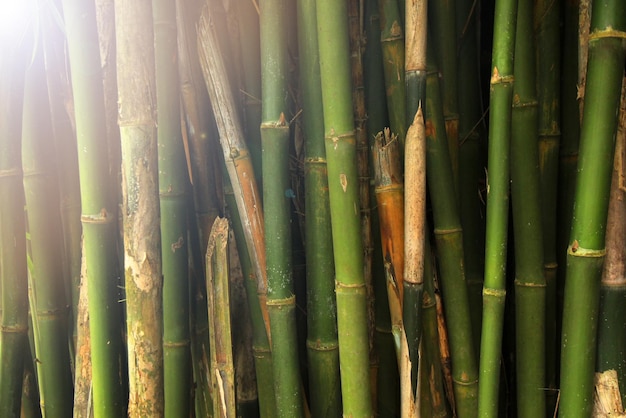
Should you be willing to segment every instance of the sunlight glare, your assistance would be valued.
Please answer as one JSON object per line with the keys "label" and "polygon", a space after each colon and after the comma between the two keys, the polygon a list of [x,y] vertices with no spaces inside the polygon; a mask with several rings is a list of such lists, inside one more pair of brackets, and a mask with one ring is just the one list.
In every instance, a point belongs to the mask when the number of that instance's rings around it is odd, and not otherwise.
{"label": "sunlight glare", "polygon": [[37,14],[37,8],[36,1],[32,0],[0,0],[0,46],[4,47],[9,45],[13,45],[21,41],[27,27]]}

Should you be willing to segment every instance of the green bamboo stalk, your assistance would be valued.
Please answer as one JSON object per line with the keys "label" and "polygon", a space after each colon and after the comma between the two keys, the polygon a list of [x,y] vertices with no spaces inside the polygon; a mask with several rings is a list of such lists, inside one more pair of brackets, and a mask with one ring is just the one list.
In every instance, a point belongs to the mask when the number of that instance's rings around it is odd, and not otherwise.
{"label": "green bamboo stalk", "polygon": [[262,148],[262,163],[266,254],[267,266],[267,303],[270,322],[272,355],[274,359],[281,359],[273,362],[274,384],[278,417],[303,417],[301,386],[298,358],[292,259],[289,191],[292,187],[289,172],[289,125],[285,118],[287,111],[287,35],[287,3],[280,0],[265,0],[260,3],[260,26],[262,81],[262,118],[260,127]]}
{"label": "green bamboo stalk", "polygon": [[235,384],[234,367],[232,349],[231,322],[230,318],[229,275],[228,233],[228,219],[218,217],[214,223],[210,234],[206,257],[207,303],[209,315],[211,371],[210,375],[215,395],[213,399],[214,411],[218,416],[232,418],[236,416]]}
{"label": "green bamboo stalk", "polygon": [[372,279],[372,263],[373,247],[371,222],[370,195],[370,157],[367,124],[367,113],[365,95],[363,60],[362,56],[365,42],[362,21],[363,8],[361,0],[348,0],[348,18],[352,89],[353,112],[354,116],[357,157],[357,172],[359,179],[359,204],[361,223],[361,229],[364,257],[364,278],[366,285],[370,366],[370,378],[373,389],[377,373],[378,363],[374,345],[374,293]]}
{"label": "green bamboo stalk", "polygon": [[227,206],[230,211],[238,254],[242,269],[253,330],[253,352],[256,370],[257,386],[259,397],[259,410],[261,417],[276,417],[276,400],[274,392],[272,365],[272,356],[259,300],[257,293],[256,279],[245,241],[244,231],[238,211],[232,188],[228,182],[224,186]]}
{"label": "green bamboo stalk", "polygon": [[457,77],[458,63],[457,37],[455,21],[456,17],[456,2],[450,1],[431,1],[428,10],[433,36],[431,40],[431,46],[435,51],[437,59],[437,66],[441,74],[441,84],[443,111],[450,158],[455,182],[455,189],[458,193],[459,183],[459,118]]}
{"label": "green bamboo stalk", "polygon": [[180,103],[177,44],[176,6],[173,0],[153,0],[153,20],[155,51],[157,102],[159,193],[161,220],[161,248],[163,279],[163,359],[165,417],[184,417],[189,415],[190,411],[191,354],[190,349],[188,253],[186,206],[187,171],[181,132]]}
{"label": "green bamboo stalk", "polygon": [[205,116],[213,113],[202,75],[197,50],[197,33],[196,26],[199,19],[200,2],[176,1],[180,88],[185,126],[183,132],[183,139],[187,145],[190,174],[192,204],[188,204],[188,210],[193,209],[188,215],[191,242],[189,246],[194,266],[190,284],[194,302],[191,308],[192,322],[194,330],[191,340],[193,372],[195,392],[194,400],[198,416],[208,415],[206,410],[212,407],[210,382],[206,378],[209,367],[207,357],[202,355],[208,348],[208,313],[206,309],[206,289],[203,263],[211,227],[215,218],[219,213],[218,187],[221,183],[219,168],[219,153],[212,151],[217,142],[217,129],[214,118]]}
{"label": "green bamboo stalk", "polygon": [[[27,50],[26,44],[22,45],[11,39],[17,47],[14,49],[0,43],[0,59],[13,64],[0,67],[0,291],[2,312],[0,322],[0,417],[15,418],[20,416],[24,369],[24,362],[26,358],[28,323],[28,296],[24,202],[24,191],[22,182],[21,151],[21,118],[26,58],[23,50]],[[27,30],[32,30],[29,24]]]}
{"label": "green bamboo stalk", "polygon": [[68,320],[73,353],[75,349],[76,339],[76,325],[75,314],[77,310],[81,262],[81,207],[76,136],[72,124],[74,115],[67,111],[74,108],[66,50],[66,35],[58,22],[58,17],[61,12],[61,0],[48,2],[39,2],[41,25],[44,32],[43,43],[52,125],[53,136],[58,158],[59,187],[65,258],[63,264],[66,281],[66,299],[71,302]]}
{"label": "green bamboo stalk", "polygon": [[465,258],[465,270],[470,302],[473,335],[475,347],[480,347],[482,312],[482,294],[484,270],[484,235],[485,231],[484,204],[481,200],[484,176],[484,123],[481,123],[482,111],[479,70],[478,27],[478,17],[479,11],[474,0],[463,0],[456,3],[456,17],[458,56],[458,67],[457,72],[459,123],[458,127],[459,139],[459,200]]}
{"label": "green bamboo stalk", "polygon": [[580,142],[579,176],[577,185],[566,275],[563,323],[561,368],[560,417],[578,416],[582,414],[590,414],[593,388],[593,376],[596,353],[595,344],[588,345],[596,336],[600,280],[605,254],[605,232],[611,173],[611,165],[606,161],[612,161],[617,123],[617,116],[623,72],[624,52],[622,45],[622,35],[626,25],[626,11],[620,2],[606,0],[593,3],[585,102]]}
{"label": "green bamboo stalk", "polygon": [[[618,127],[607,220],[606,243],[606,258],[604,264],[600,292],[600,306],[598,336],[597,335],[598,355],[596,366],[596,375],[613,370],[622,386],[626,383],[626,323],[623,319],[626,315],[624,300],[626,296],[626,256],[622,245],[626,237],[626,207],[624,203],[624,193],[622,173],[622,163],[624,156],[626,125],[626,84],[623,80]],[[626,394],[622,393],[621,402],[625,401]]]}
{"label": "green bamboo stalk", "polygon": [[318,0],[316,5],[322,93],[324,113],[325,145],[327,161],[332,231],[336,277],[337,317],[343,409],[344,416],[369,417],[373,415],[370,387],[364,382],[369,382],[369,362],[366,288],[363,273],[363,257],[360,228],[360,218],[358,212],[358,186],[354,124],[352,112],[348,29],[345,24],[347,20],[347,4],[332,0]]}
{"label": "green bamboo stalk", "polygon": [[440,267],[445,313],[449,334],[452,363],[452,374],[457,411],[460,417],[475,416],[478,380],[478,374],[475,351],[473,345],[467,290],[463,265],[463,235],[455,192],[453,173],[449,157],[440,93],[438,74],[434,61],[433,53],[429,48],[426,93],[426,132],[427,150],[426,165],[428,186],[432,200],[437,251],[441,259]]}
{"label": "green bamboo stalk", "polygon": [[81,203],[84,246],[84,259],[89,300],[89,311],[92,360],[92,375],[95,417],[123,414],[125,401],[121,378],[122,368],[122,343],[119,329],[120,321],[119,300],[116,282],[117,272],[117,209],[109,184],[110,179],[107,143],[107,133],[97,28],[96,23],[95,4],[80,1],[64,0],[64,9],[73,89],[79,157],[79,174],[81,190]]}
{"label": "green bamboo stalk", "polygon": [[300,63],[300,75],[302,90],[303,119],[305,139],[305,224],[307,272],[307,341],[311,415],[316,417],[335,416],[341,414],[341,393],[339,369],[339,352],[337,338],[337,315],[333,281],[334,275],[333,254],[326,159],[325,155],[323,118],[319,117],[323,113],[317,35],[317,26],[315,2],[310,0],[301,0],[298,4],[298,16]]}
{"label": "green bamboo stalk", "polygon": [[405,56],[403,22],[397,0],[378,0],[380,17],[382,56],[390,127],[393,134],[397,135],[403,147],[407,126],[405,72]]}
{"label": "green bamboo stalk", "polygon": [[535,54],[534,38],[527,35],[533,30],[533,3],[527,0],[519,0],[517,21],[514,69],[515,82],[512,115],[511,152],[511,165],[510,169],[515,251],[515,315],[516,345],[517,411],[519,417],[537,417],[545,414],[545,346],[546,280],[544,276],[544,260],[538,136],[538,106],[536,93]]}
{"label": "green bamboo stalk", "polygon": [[154,100],[156,96],[154,54],[154,38],[152,26],[152,9],[150,1],[129,1],[119,0],[115,2],[116,18],[118,102],[122,157],[123,190],[125,274],[129,387],[129,417],[145,416],[160,417],[164,415],[163,380],[163,353],[162,278],[160,246],[159,211],[158,200],[157,139]]}
{"label": "green bamboo stalk", "polygon": [[557,3],[545,0],[535,2],[534,19],[536,42],[539,151],[539,158],[541,178],[541,193],[544,259],[544,272],[546,284],[546,384],[548,390],[546,394],[549,401],[547,412],[553,411],[556,403],[558,334],[556,322],[557,312],[557,218],[558,177],[560,130],[560,61],[561,51],[559,25],[559,8]]}
{"label": "green bamboo stalk", "polygon": [[498,413],[498,401],[500,370],[500,360],[506,287],[507,238],[509,205],[509,171],[511,124],[511,110],[513,90],[513,65],[517,11],[517,0],[498,0],[495,5],[494,34],[490,88],[490,102],[486,233],[485,266],[480,363],[479,417],[495,417]]}
{"label": "green bamboo stalk", "polygon": [[[560,113],[562,121],[569,121],[562,126],[559,148],[557,219],[557,248],[562,249],[557,254],[557,264],[562,267],[557,269],[557,284],[556,297],[557,311],[556,326],[558,338],[556,352],[557,356],[555,369],[558,381],[560,354],[560,341],[562,317],[563,298],[566,269],[567,252],[562,250],[568,246],[569,236],[571,229],[574,195],[576,183],[580,128],[577,98],[578,56],[578,0],[571,2],[565,2],[563,9],[563,31],[562,38],[563,64],[561,70],[561,92],[560,97],[561,109]],[[553,405],[552,411],[556,410],[556,405]]]}
{"label": "green bamboo stalk", "polygon": [[61,234],[58,200],[58,187],[54,163],[54,151],[53,144],[46,140],[51,130],[51,125],[42,49],[38,47],[26,75],[22,124],[22,162],[32,264],[31,274],[34,296],[30,310],[37,319],[36,342],[37,372],[40,391],[42,413],[48,417],[69,417],[72,412],[72,384],[67,334],[65,290],[62,263],[62,248],[56,245]]}

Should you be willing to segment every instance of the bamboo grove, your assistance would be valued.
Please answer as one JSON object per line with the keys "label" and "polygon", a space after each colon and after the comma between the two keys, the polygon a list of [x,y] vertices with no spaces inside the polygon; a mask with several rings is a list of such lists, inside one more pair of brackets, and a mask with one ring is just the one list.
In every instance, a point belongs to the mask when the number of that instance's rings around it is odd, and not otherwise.
{"label": "bamboo grove", "polygon": [[0,3],[0,418],[221,417],[558,417],[626,416],[626,165],[626,5],[620,0],[29,0]]}

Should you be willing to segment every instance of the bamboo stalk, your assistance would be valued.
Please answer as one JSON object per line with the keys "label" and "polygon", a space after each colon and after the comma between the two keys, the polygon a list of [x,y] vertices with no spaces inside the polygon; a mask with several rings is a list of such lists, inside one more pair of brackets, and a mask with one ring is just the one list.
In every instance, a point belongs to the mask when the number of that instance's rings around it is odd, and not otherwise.
{"label": "bamboo stalk", "polygon": [[289,170],[289,125],[285,118],[287,111],[287,47],[287,32],[288,26],[287,3],[280,0],[265,0],[260,3],[260,20],[262,100],[261,131],[265,236],[265,245],[267,265],[267,307],[270,321],[272,357],[278,361],[273,361],[274,385],[278,417],[303,417],[301,386],[298,358],[292,259],[290,213],[290,198],[287,191],[291,189]]}
{"label": "bamboo stalk", "polygon": [[[79,152],[79,174],[81,185],[81,221],[83,226],[85,277],[89,294],[89,319],[91,340],[94,413],[96,417],[123,414],[125,398],[120,376],[122,372],[122,342],[119,330],[120,318],[118,290],[116,285],[117,269],[117,243],[116,238],[117,210],[110,187],[105,105],[101,77],[95,4],[69,0],[64,0],[64,8],[74,96],[76,124]],[[82,51],[86,41],[89,45],[86,51]]]}
{"label": "bamboo stalk", "polygon": [[37,322],[37,328],[35,332],[37,368],[42,413],[48,417],[69,417],[72,412],[72,381],[68,348],[64,278],[62,266],[62,249],[56,244],[61,236],[58,189],[54,162],[54,150],[51,142],[45,140],[51,131],[51,125],[43,58],[41,47],[38,47],[29,68],[26,73],[24,96],[24,107],[22,121],[22,162],[28,227],[30,235],[31,269],[34,296],[31,305],[31,311]]}
{"label": "bamboo stalk", "polygon": [[538,107],[536,91],[535,60],[535,50],[533,38],[526,35],[533,30],[532,1],[518,0],[518,7],[514,69],[515,83],[513,93],[510,176],[515,250],[515,310],[517,397],[517,411],[519,417],[536,417],[544,414],[546,397],[543,388],[545,383],[546,345],[546,279],[544,275],[544,261],[539,152],[538,141]]}
{"label": "bamboo stalk", "polygon": [[[199,59],[197,53],[197,32],[196,28],[199,18],[200,2],[188,2],[176,0],[178,55],[178,74],[180,78],[180,90],[189,151],[190,176],[194,201],[195,215],[200,233],[200,253],[205,255],[208,236],[214,220],[220,210],[218,187],[221,184],[219,154],[212,151],[217,142],[217,129],[214,118],[205,116],[213,113],[202,75]],[[204,282],[200,287],[204,288]]]}
{"label": "bamboo stalk", "polygon": [[[405,289],[404,281],[405,257],[405,214],[404,210],[405,198],[401,161],[401,145],[396,135],[391,134],[388,128],[381,132],[376,137],[372,153],[373,166],[375,175],[375,190],[379,215],[382,256],[385,261],[387,281],[387,295],[391,319],[391,329],[395,339],[396,355],[400,379],[401,416],[414,416],[418,413],[415,400],[416,379],[417,375],[413,376],[411,362],[418,359],[411,356],[410,346],[405,331],[403,321],[403,293]],[[417,300],[409,301],[414,304]],[[411,314],[418,314],[417,310]],[[417,299],[420,304],[422,299]],[[414,290],[409,287],[409,291]]]}
{"label": "bamboo stalk", "polygon": [[490,87],[490,108],[488,161],[485,272],[483,294],[483,309],[480,360],[479,417],[495,417],[498,413],[498,400],[500,369],[500,360],[506,287],[507,238],[509,205],[509,172],[511,121],[511,110],[513,90],[513,64],[517,10],[517,0],[498,0],[495,6],[494,35]]}
{"label": "bamboo stalk", "polygon": [[326,158],[323,139],[324,133],[323,118],[317,117],[323,113],[317,35],[317,25],[315,1],[301,0],[298,4],[298,21],[300,49],[300,74],[302,90],[303,119],[305,139],[305,224],[307,272],[307,320],[308,330],[307,341],[311,414],[316,417],[335,416],[341,414],[341,393],[339,369],[339,352],[337,338],[337,316],[333,277],[334,269]]}
{"label": "bamboo stalk", "polygon": [[465,269],[470,303],[472,326],[475,347],[480,347],[482,311],[482,294],[484,271],[484,235],[485,231],[484,202],[482,201],[485,159],[484,151],[485,125],[482,121],[482,102],[480,89],[478,31],[479,8],[474,0],[463,0],[456,3],[456,17],[458,57],[458,68],[457,72],[459,123],[458,127],[459,149],[459,201],[465,258]]}
{"label": "bamboo stalk", "polygon": [[371,224],[370,193],[370,157],[367,124],[367,113],[365,97],[363,58],[362,56],[365,42],[362,20],[363,10],[363,2],[359,0],[349,0],[348,5],[348,19],[350,46],[352,90],[352,95],[357,155],[357,171],[359,179],[359,204],[361,223],[361,229],[364,257],[364,278],[366,285],[369,337],[370,361],[370,378],[375,382],[378,365],[377,356],[374,345],[374,293],[372,279],[372,258],[374,247]]}
{"label": "bamboo stalk", "polygon": [[[372,391],[375,410],[381,416],[399,415],[399,379],[396,355],[392,333],[382,251],[379,252],[377,243],[381,242],[378,211],[375,196],[375,191],[370,190],[370,196],[372,243],[374,243],[374,250],[372,254],[372,277],[374,292],[374,322],[375,328],[374,341],[378,364],[376,371],[376,376],[370,376],[375,382],[375,387]],[[377,41],[380,37],[380,19],[377,0],[367,0],[364,4],[364,27],[366,40],[363,54],[365,99],[368,116],[366,123],[370,149],[374,146],[375,132],[380,132],[389,125],[387,107],[385,87],[380,81],[383,77],[383,64],[381,43]],[[373,164],[370,163],[370,176],[373,176]],[[371,190],[376,186],[370,184]]]}
{"label": "bamboo stalk", "polygon": [[246,137],[246,143],[250,152],[258,186],[262,189],[261,146],[261,140],[259,127],[261,122],[261,98],[262,94],[261,83],[261,62],[259,32],[259,17],[258,2],[252,1],[243,1],[237,3],[240,36],[242,71],[242,84],[241,99],[243,110],[243,120]]}
{"label": "bamboo stalk", "polygon": [[[0,326],[0,417],[15,418],[20,416],[24,369],[24,363],[26,358],[28,323],[28,297],[25,220],[24,207],[24,191],[22,182],[21,151],[21,119],[26,58],[19,48],[14,49],[0,43],[0,58],[13,64],[0,67],[0,293],[1,297],[0,306],[2,310]],[[15,45],[25,49],[26,44],[22,45],[12,39]]]}
{"label": "bamboo stalk", "polygon": [[327,159],[331,218],[336,276],[337,317],[343,408],[344,415],[356,417],[372,417],[372,401],[369,386],[363,383],[369,381],[369,362],[366,289],[363,274],[363,258],[358,207],[358,182],[356,162],[355,135],[351,101],[348,27],[344,24],[347,20],[346,3],[325,0],[317,0],[317,18],[321,81],[324,113],[325,147]]}
{"label": "bamboo stalk", "polygon": [[[405,153],[405,173],[404,226],[406,239],[404,249],[404,281],[403,318],[407,337],[411,367],[412,397],[411,402],[418,402],[417,395],[418,391],[419,361],[418,351],[420,344],[423,320],[422,316],[424,277],[426,205],[426,142],[423,112],[420,106],[407,133]],[[410,13],[407,13],[407,21]]]}
{"label": "bamboo stalk", "polygon": [[397,0],[378,0],[381,30],[381,40],[384,75],[387,98],[389,123],[390,128],[393,134],[397,135],[403,148],[407,126],[405,72],[404,25],[400,13],[405,11],[404,6],[401,11]]}
{"label": "bamboo stalk", "polygon": [[232,93],[229,87],[228,78],[220,52],[216,34],[208,15],[208,9],[204,7],[198,29],[198,50],[203,74],[211,102],[215,104],[213,109],[220,134],[220,141],[229,177],[231,182],[245,234],[247,247],[253,264],[257,281],[258,292],[266,328],[267,335],[271,344],[271,335],[269,327],[269,317],[266,304],[267,284],[265,250],[263,211],[251,161],[246,145],[243,141],[244,136]]}
{"label": "bamboo stalk", "polygon": [[[404,225],[406,240],[404,248],[403,297],[403,321],[407,338],[411,371],[411,403],[417,403],[418,384],[420,359],[418,354],[422,330],[422,318],[424,270],[424,256],[426,209],[426,152],[424,118],[422,107],[425,99],[427,31],[427,2],[420,0],[409,0],[405,5],[406,32],[405,55],[406,105],[407,121],[412,121],[408,128],[406,136],[404,165],[405,171],[406,192],[404,196]],[[430,391],[422,391],[421,393],[430,395]]]}
{"label": "bamboo stalk", "polygon": [[448,143],[446,137],[438,77],[432,50],[428,55],[428,69],[426,91],[426,137],[427,149],[426,164],[428,186],[432,200],[434,219],[434,230],[438,254],[441,258],[440,269],[445,312],[449,335],[452,364],[452,373],[457,414],[461,417],[475,415],[478,380],[478,373],[472,335],[467,290],[463,265],[463,235],[455,192],[453,175],[448,153]]}
{"label": "bamboo stalk", "polygon": [[[626,314],[624,302],[626,295],[626,256],[622,244],[626,238],[626,207],[624,202],[623,169],[626,135],[626,83],[622,82],[622,89],[617,136],[607,219],[606,246],[606,257],[603,269],[600,293],[599,327],[597,336],[598,356],[596,364],[596,375],[612,370],[616,372],[616,377],[622,387],[626,381],[626,323],[623,319]],[[621,401],[624,402],[626,393],[621,392]]]}
{"label": "bamboo stalk", "polygon": [[206,270],[210,337],[211,379],[214,390],[213,407],[215,413],[222,417],[227,417],[231,418],[236,416],[235,381],[232,348],[231,323],[230,316],[228,243],[228,219],[218,217],[214,223],[210,234],[206,257],[207,272]]}
{"label": "bamboo stalk", "polygon": [[550,389],[546,393],[549,403],[547,411],[553,411],[556,400],[558,351],[557,323],[557,225],[558,168],[560,133],[560,61],[561,51],[559,25],[559,7],[555,2],[542,0],[535,3],[534,22],[536,40],[538,113],[539,157],[541,180],[541,193],[544,257],[544,272],[546,284],[546,386]]}
{"label": "bamboo stalk", "polygon": [[435,54],[437,58],[437,66],[441,74],[441,81],[443,113],[451,163],[455,182],[455,190],[458,196],[459,182],[459,120],[457,74],[458,66],[457,38],[455,22],[456,14],[456,2],[450,1],[431,1],[428,11],[432,26],[431,48],[435,49]]}
{"label": "bamboo stalk", "polygon": [[154,54],[154,41],[151,2],[147,0],[142,2],[117,0],[115,4],[116,15],[117,67],[119,121],[122,150],[122,166],[123,188],[125,277],[129,379],[129,417],[145,416],[160,417],[164,415],[163,380],[163,358],[162,277],[160,245],[160,230],[154,226],[159,224],[157,151],[157,138],[154,100],[156,96]]}
{"label": "bamboo stalk", "polygon": [[75,314],[77,310],[81,262],[81,207],[76,139],[74,114],[70,111],[76,107],[73,102],[69,66],[66,51],[66,34],[55,19],[62,9],[60,0],[48,2],[40,2],[40,22],[44,33],[43,40],[44,55],[54,142],[58,157],[58,167],[61,214],[65,257],[63,263],[67,299],[71,307],[68,317],[68,324],[70,332],[72,357],[75,349],[76,339],[76,327]]}
{"label": "bamboo stalk", "polygon": [[153,0],[153,22],[155,50],[158,136],[159,204],[161,216],[161,250],[163,277],[163,361],[165,417],[181,417],[188,416],[190,412],[189,394],[191,390],[191,364],[189,314],[189,289],[186,194],[187,182],[186,164],[181,131],[176,12],[175,2],[170,0]]}
{"label": "bamboo stalk", "polygon": [[589,346],[588,342],[596,336],[600,281],[605,254],[605,233],[611,174],[611,165],[605,163],[613,159],[617,117],[623,73],[624,51],[621,45],[626,22],[625,11],[620,2],[605,0],[593,4],[584,112],[580,140],[579,176],[577,185],[567,265],[563,319],[561,370],[561,388],[559,416],[564,417],[590,413],[592,405],[593,377],[596,353],[595,345]]}

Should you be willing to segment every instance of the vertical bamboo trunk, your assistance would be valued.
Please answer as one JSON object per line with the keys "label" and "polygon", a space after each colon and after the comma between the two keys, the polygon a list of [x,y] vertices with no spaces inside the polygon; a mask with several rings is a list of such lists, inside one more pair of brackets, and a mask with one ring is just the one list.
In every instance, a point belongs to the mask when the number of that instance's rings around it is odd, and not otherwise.
{"label": "vertical bamboo trunk", "polygon": [[337,339],[337,320],[336,301],[334,291],[334,269],[326,158],[323,139],[324,135],[322,98],[317,37],[317,24],[315,2],[310,0],[301,0],[298,4],[298,16],[300,64],[305,142],[305,224],[307,272],[307,309],[308,327],[307,346],[308,354],[311,415],[317,417],[327,417],[336,416],[341,413],[341,392],[339,370],[339,353]]}
{"label": "vertical bamboo trunk", "polygon": [[494,36],[490,85],[490,104],[487,197],[485,268],[483,295],[483,308],[480,359],[479,416],[482,418],[498,416],[498,398],[500,371],[500,360],[506,287],[507,238],[508,228],[509,200],[509,172],[511,121],[511,110],[513,91],[513,64],[517,10],[517,0],[497,0],[495,7]]}
{"label": "vertical bamboo trunk", "polygon": [[472,326],[475,347],[480,348],[482,310],[482,294],[484,270],[484,204],[481,200],[484,176],[484,124],[481,119],[482,113],[481,85],[479,75],[478,20],[479,11],[474,0],[463,0],[456,3],[457,20],[458,68],[457,72],[459,121],[458,129],[459,141],[459,203],[463,230],[466,278],[469,292]]}
{"label": "vertical bamboo trunk", "polygon": [[457,37],[455,24],[456,2],[452,1],[432,1],[428,10],[432,25],[431,49],[433,48],[437,57],[437,65],[441,74],[442,104],[450,157],[455,183],[455,190],[458,195],[458,188],[459,174],[458,170],[459,160],[459,120],[457,74],[458,67]]}
{"label": "vertical bamboo trunk", "polygon": [[197,52],[197,32],[196,28],[199,18],[198,13],[201,5],[195,4],[201,2],[188,2],[176,0],[178,55],[178,72],[180,79],[180,88],[189,156],[190,173],[194,202],[195,214],[200,234],[201,254],[205,253],[209,235],[213,222],[219,211],[219,200],[218,191],[221,181],[219,177],[220,169],[219,154],[213,152],[217,136],[217,128],[213,117],[207,116],[212,114],[212,109],[203,79]]}
{"label": "vertical bamboo trunk", "polygon": [[224,218],[217,218],[210,233],[206,257],[207,299],[209,315],[211,371],[211,379],[214,390],[213,407],[214,411],[219,417],[232,418],[236,416],[235,382],[231,331],[229,285],[228,233],[228,220]]}
{"label": "vertical bamboo trunk", "polygon": [[588,343],[596,337],[600,281],[605,254],[605,235],[611,173],[611,165],[606,163],[613,159],[619,101],[624,67],[624,52],[620,33],[626,28],[626,11],[620,1],[603,0],[594,2],[593,6],[588,60],[585,102],[580,142],[580,156],[578,166],[579,177],[576,189],[572,228],[568,250],[562,337],[560,417],[576,416],[591,413],[596,346]]}
{"label": "vertical bamboo trunk", "polygon": [[517,412],[519,417],[537,417],[545,414],[545,344],[546,280],[544,276],[544,262],[540,180],[540,172],[537,122],[538,118],[536,87],[534,38],[528,35],[533,29],[532,1],[518,0],[518,7],[514,70],[515,81],[513,93],[510,176],[515,250],[515,308],[517,399]]}
{"label": "vertical bamboo trunk", "polygon": [[84,247],[85,279],[89,294],[89,307],[92,375],[95,417],[102,417],[122,414],[125,409],[125,397],[122,386],[122,343],[119,329],[120,323],[119,299],[116,281],[117,273],[117,249],[116,245],[117,213],[110,184],[105,105],[100,66],[100,53],[96,20],[95,3],[64,0],[64,9],[74,96],[77,137],[79,152],[79,174],[81,185],[81,200]]}
{"label": "vertical bamboo trunk", "polygon": [[[0,67],[0,235],[0,289],[2,314],[0,321],[0,416],[11,418],[16,418],[20,416],[24,369],[27,348],[28,316],[26,238],[21,159],[21,119],[26,58],[21,50],[26,50],[25,45],[21,45],[12,38],[6,40],[21,48],[10,48],[0,40],[0,60],[13,63]],[[29,31],[31,25],[26,25]]]}
{"label": "vertical bamboo trunk", "polygon": [[[569,235],[571,231],[572,216],[577,173],[577,168],[580,132],[580,124],[577,97],[578,55],[578,0],[570,2],[565,2],[563,9],[562,50],[561,89],[560,100],[561,104],[560,115],[562,120],[569,122],[562,124],[561,138],[559,146],[557,219],[557,264],[562,267],[557,269],[557,281],[556,292],[557,316],[556,320],[557,340],[555,373],[557,382],[559,373],[562,314],[564,286],[566,273],[567,247],[569,243]],[[555,404],[551,411],[557,410]]]}
{"label": "vertical bamboo trunk", "polygon": [[122,155],[125,273],[129,378],[129,417],[145,416],[160,417],[164,416],[163,371],[163,355],[162,280],[159,225],[156,111],[154,100],[156,96],[154,54],[154,39],[152,27],[152,9],[150,0],[134,1],[117,0],[115,4],[116,14],[118,105]]}
{"label": "vertical bamboo trunk", "polygon": [[351,102],[349,48],[346,4],[341,2],[318,0],[316,4],[322,92],[324,113],[325,147],[327,160],[331,218],[335,266],[339,349],[343,407],[344,416],[369,417],[373,415],[370,388],[365,382],[369,382],[369,362],[366,289],[363,274],[363,257],[358,209],[358,182],[356,162],[355,136]]}
{"label": "vertical bamboo trunk", "polygon": [[[91,344],[89,315],[88,288],[86,280],[81,279],[81,285],[79,291],[79,300],[77,310],[75,315],[76,319],[76,348],[75,365],[74,388],[73,418],[92,418],[94,415],[94,411],[92,399],[92,383],[93,377],[92,368]],[[86,278],[86,262],[81,263],[81,277]],[[83,240],[82,249],[84,255],[84,242]]]}
{"label": "vertical bamboo trunk", "polygon": [[[420,362],[418,352],[421,338],[423,321],[422,314],[424,279],[424,266],[426,231],[426,144],[424,120],[422,108],[419,107],[411,125],[407,131],[405,153],[405,175],[406,189],[404,203],[404,225],[406,241],[404,247],[404,284],[403,315],[408,345],[411,369],[412,396],[411,403],[417,404],[418,382],[418,366]],[[431,393],[422,387],[425,393]],[[407,21],[410,14],[407,10]]]}
{"label": "vertical bamboo trunk", "polygon": [[357,157],[357,169],[359,180],[359,203],[361,222],[361,230],[364,254],[364,278],[366,285],[367,299],[370,357],[370,377],[373,388],[376,380],[378,365],[377,354],[374,345],[374,293],[372,281],[372,263],[373,245],[371,224],[370,195],[370,166],[369,146],[367,126],[367,113],[365,95],[363,61],[362,57],[365,39],[362,21],[363,12],[363,2],[359,0],[349,0],[348,5],[348,18],[350,45],[352,92],[353,109],[355,126]]}
{"label": "vertical bamboo trunk", "polygon": [[31,311],[37,326],[34,335],[36,346],[37,370],[42,412],[46,417],[70,417],[72,412],[72,385],[67,334],[65,289],[62,265],[63,249],[56,244],[61,236],[60,217],[58,202],[58,187],[54,163],[54,150],[51,142],[45,140],[52,130],[50,117],[42,51],[39,46],[26,73],[22,125],[22,162],[28,227],[30,236],[31,272],[33,295],[31,302]]}
{"label": "vertical bamboo trunk", "polygon": [[[606,245],[606,258],[603,269],[600,293],[600,303],[599,324],[597,340],[598,350],[598,358],[596,364],[596,379],[599,373],[604,373],[611,370],[615,372],[622,388],[626,382],[626,323],[624,319],[626,315],[624,301],[626,297],[626,254],[623,247],[626,237],[626,208],[624,198],[624,174],[622,164],[624,157],[626,134],[626,84],[623,79],[621,100],[610,196],[607,220]],[[624,402],[626,393],[622,390],[620,400]]]}
{"label": "vertical bamboo trunk", "polygon": [[558,345],[557,330],[557,227],[558,167],[560,134],[560,59],[561,51],[559,27],[559,7],[555,2],[542,0],[535,3],[534,18],[537,58],[537,80],[539,156],[541,179],[541,194],[544,253],[544,272],[546,283],[546,385],[550,390],[545,393],[549,402],[547,410],[549,414],[556,404],[557,354]]}
{"label": "vertical bamboo trunk", "polygon": [[394,0],[378,0],[380,18],[382,55],[389,118],[389,126],[393,134],[397,135],[403,148],[407,125],[406,110],[405,61],[404,32],[404,23],[400,13],[404,13],[404,7],[400,9],[398,2]]}
{"label": "vertical bamboo trunk", "polygon": [[411,121],[406,137],[405,172],[406,192],[404,196],[404,225],[406,240],[404,247],[405,255],[404,259],[403,296],[403,320],[408,346],[411,369],[412,398],[409,403],[416,403],[418,379],[419,349],[422,330],[422,318],[424,270],[424,246],[426,238],[425,228],[426,216],[426,154],[425,133],[423,109],[425,97],[426,74],[427,22],[427,1],[416,0],[405,2],[406,13],[405,38],[405,68],[407,121]]}
{"label": "vertical bamboo trunk", "polygon": [[286,119],[288,90],[287,51],[287,3],[280,0],[263,0],[260,4],[260,25],[262,81],[262,118],[261,125],[262,161],[266,256],[267,264],[267,303],[270,322],[272,356],[280,361],[273,361],[274,383],[278,417],[303,417],[301,386],[298,358],[292,261],[290,212],[290,197],[288,191],[291,187],[289,171],[289,125]]}
{"label": "vertical bamboo trunk", "polygon": [[449,330],[450,346],[452,361],[452,376],[454,383],[454,394],[457,408],[456,412],[460,417],[475,416],[478,385],[478,373],[472,335],[468,297],[463,264],[463,236],[454,185],[454,179],[448,151],[437,70],[434,61],[433,53],[429,48],[428,57],[428,69],[426,91],[426,130],[427,152],[426,163],[428,187],[432,201],[437,252],[440,257],[441,280],[446,318]]}
{"label": "vertical bamboo trunk", "polygon": [[156,73],[156,85],[157,103],[159,195],[161,222],[161,250],[163,277],[163,361],[165,417],[187,417],[190,413],[191,351],[190,353],[188,251],[186,205],[187,172],[181,132],[176,13],[176,6],[174,0],[153,0],[153,19]]}
{"label": "vertical bamboo trunk", "polygon": [[55,15],[61,8],[61,0],[40,4],[40,23],[44,34],[43,42],[53,135],[56,150],[58,154],[58,167],[61,217],[63,232],[64,252],[65,256],[63,262],[66,290],[66,297],[70,304],[68,323],[73,353],[75,349],[76,339],[76,327],[75,314],[77,310],[81,260],[81,208],[77,153],[74,114],[69,114],[74,107],[66,49],[66,35],[55,19]]}

